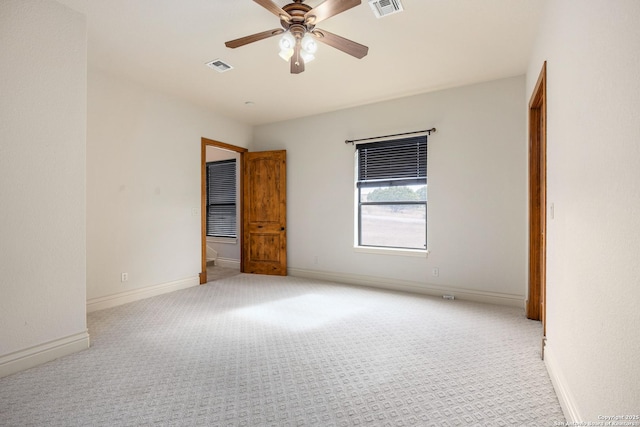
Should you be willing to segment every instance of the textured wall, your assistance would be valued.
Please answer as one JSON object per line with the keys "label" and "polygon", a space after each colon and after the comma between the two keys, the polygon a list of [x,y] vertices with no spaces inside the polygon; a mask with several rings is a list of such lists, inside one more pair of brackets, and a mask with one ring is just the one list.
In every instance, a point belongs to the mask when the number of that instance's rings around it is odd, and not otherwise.
{"label": "textured wall", "polygon": [[[252,128],[219,116],[204,109],[95,70],[90,70],[88,91],[87,194],[87,291],[89,300],[194,277],[201,271],[201,222],[200,211],[201,177],[200,173],[201,137],[240,146],[248,146]],[[128,282],[120,283],[121,272],[130,273]]]}
{"label": "textured wall", "polygon": [[0,4],[0,220],[0,356],[86,331],[85,306],[85,218],[86,88],[86,23],[84,17],[54,1],[39,1],[3,0]]}
{"label": "textured wall", "polygon": [[[286,149],[288,157],[288,243],[290,268],[379,277],[447,288],[455,287],[475,291],[514,295],[524,301],[527,280],[526,213],[526,176],[527,154],[525,130],[524,76],[410,97],[255,128],[252,150]],[[424,129],[433,127],[438,131],[429,138],[428,231],[428,259],[354,252],[354,146],[344,144],[345,139],[358,138]],[[434,266],[440,269],[439,278],[431,275]]]}
{"label": "textured wall", "polygon": [[555,205],[555,218],[548,220],[547,316],[548,361],[562,377],[561,385],[565,387],[577,421],[599,421],[598,416],[640,413],[640,331],[640,267],[640,119],[640,2],[633,0],[604,1],[549,0],[527,78],[527,97],[530,96],[544,59],[548,62],[548,202]]}

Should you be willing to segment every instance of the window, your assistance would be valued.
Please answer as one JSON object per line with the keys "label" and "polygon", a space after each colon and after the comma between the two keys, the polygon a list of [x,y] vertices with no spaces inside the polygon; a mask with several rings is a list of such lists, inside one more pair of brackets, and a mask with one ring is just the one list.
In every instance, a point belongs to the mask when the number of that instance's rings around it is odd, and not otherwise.
{"label": "window", "polygon": [[427,136],[420,136],[403,139],[362,144],[357,146],[357,158],[358,236],[358,246],[426,250],[427,194]]}
{"label": "window", "polygon": [[232,238],[237,237],[236,216],[236,159],[210,162],[206,163],[207,179],[207,236],[215,237]]}

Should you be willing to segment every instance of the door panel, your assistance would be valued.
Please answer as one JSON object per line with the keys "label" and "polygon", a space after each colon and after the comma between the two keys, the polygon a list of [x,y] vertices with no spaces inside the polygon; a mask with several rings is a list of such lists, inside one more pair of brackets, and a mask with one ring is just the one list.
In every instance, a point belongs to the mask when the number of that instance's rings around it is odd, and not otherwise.
{"label": "door panel", "polygon": [[286,252],[286,150],[262,152],[248,152],[243,155],[243,174],[244,178],[243,197],[244,212],[243,217],[243,258],[244,272],[249,273],[279,275],[287,275]]}

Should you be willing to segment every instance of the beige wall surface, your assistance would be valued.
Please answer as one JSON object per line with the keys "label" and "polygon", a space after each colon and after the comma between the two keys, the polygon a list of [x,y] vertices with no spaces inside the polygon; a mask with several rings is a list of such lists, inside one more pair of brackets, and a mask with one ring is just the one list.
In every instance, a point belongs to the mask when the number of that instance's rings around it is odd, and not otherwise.
{"label": "beige wall surface", "polygon": [[[547,60],[548,136],[548,205],[554,204],[554,218],[548,213],[547,236],[548,253],[547,276],[547,363],[556,382],[569,422],[602,422],[605,416],[640,415],[640,308],[640,263],[640,120],[640,2],[635,0],[591,1],[554,0],[548,2],[527,77],[527,99],[531,94],[543,63]],[[640,422],[621,418],[620,422]]]}
{"label": "beige wall surface", "polygon": [[53,1],[28,2],[7,0],[0,3],[0,164],[0,360],[13,360],[3,356],[46,343],[74,336],[86,336],[85,276],[86,254],[85,166],[86,144],[86,55],[87,41],[85,17]]}
{"label": "beige wall surface", "polygon": [[[201,269],[201,225],[200,208],[201,186],[201,137],[243,147],[248,145],[251,134],[251,127],[227,119],[183,101],[97,70],[89,70],[88,100],[87,199],[87,292],[89,300],[196,277]],[[122,272],[130,274],[127,282],[121,283]]]}
{"label": "beige wall surface", "polygon": [[[451,293],[455,289],[486,296],[509,297],[521,307],[524,303],[527,281],[527,164],[525,78],[521,76],[492,82],[403,98],[301,119],[255,127],[251,150],[286,149],[288,158],[288,241],[290,269],[307,272],[330,272],[339,274],[382,278],[388,283],[405,282],[415,291],[427,286]],[[428,139],[428,258],[356,252],[354,248],[354,146],[345,144],[345,140],[426,129],[438,128]],[[432,276],[433,268],[439,268],[439,277]]]}

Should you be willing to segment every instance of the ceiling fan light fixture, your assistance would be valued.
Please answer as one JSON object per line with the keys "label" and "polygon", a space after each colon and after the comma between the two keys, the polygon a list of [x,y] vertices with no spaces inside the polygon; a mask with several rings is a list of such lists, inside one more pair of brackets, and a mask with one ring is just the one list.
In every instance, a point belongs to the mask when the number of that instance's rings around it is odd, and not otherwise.
{"label": "ceiling fan light fixture", "polygon": [[[360,59],[367,55],[368,47],[327,31],[315,28],[317,24],[361,4],[363,0],[314,0],[320,3],[314,7],[306,4],[304,0],[287,0],[291,2],[281,7],[277,4],[285,0],[252,0],[279,18],[281,27],[261,32],[225,42],[225,46],[233,49],[268,38],[280,35],[279,44],[280,51],[279,56],[291,63],[290,70],[292,74],[299,74],[305,71],[305,64],[313,60],[318,49],[318,40],[330,46],[356,58]],[[367,0],[371,2],[378,2],[378,8],[393,5],[400,9],[399,0]]]}
{"label": "ceiling fan light fixture", "polygon": [[318,45],[314,37],[308,33],[302,38],[301,43],[301,45],[302,49],[312,55],[316,53],[318,48]]}
{"label": "ceiling fan light fixture", "polygon": [[290,49],[294,49],[296,41],[294,36],[289,32],[285,32],[280,40],[279,44],[280,48],[282,51]]}
{"label": "ceiling fan light fixture", "polygon": [[305,63],[308,63],[315,59],[315,56],[311,53],[303,49],[300,50],[300,55]]}
{"label": "ceiling fan light fixture", "polygon": [[290,60],[294,53],[294,49],[290,48],[288,49],[282,49],[279,54],[280,57],[284,60],[288,62]]}

